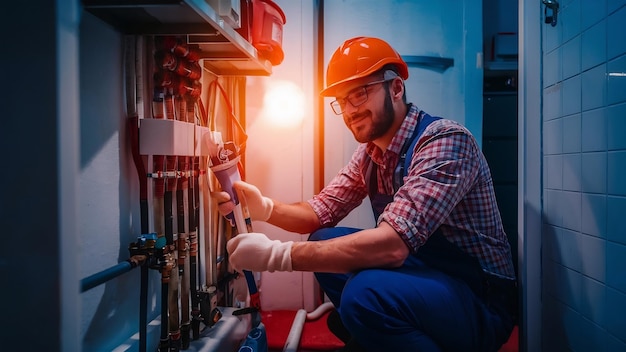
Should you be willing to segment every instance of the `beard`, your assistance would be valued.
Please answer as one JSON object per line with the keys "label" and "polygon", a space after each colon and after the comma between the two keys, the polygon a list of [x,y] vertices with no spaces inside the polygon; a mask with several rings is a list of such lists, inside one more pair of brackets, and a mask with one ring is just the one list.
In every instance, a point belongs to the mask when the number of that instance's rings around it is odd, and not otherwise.
{"label": "beard", "polygon": [[[386,134],[389,130],[393,123],[395,114],[394,113],[392,102],[389,94],[388,87],[384,87],[387,93],[384,100],[383,109],[377,113],[374,113],[370,110],[363,111],[362,113],[352,116],[349,121],[344,116],[344,121],[353,134],[354,138],[360,143],[366,143],[377,139]],[[350,126],[351,122],[360,120],[368,117],[369,114],[371,117],[369,126],[358,127],[356,130]]]}

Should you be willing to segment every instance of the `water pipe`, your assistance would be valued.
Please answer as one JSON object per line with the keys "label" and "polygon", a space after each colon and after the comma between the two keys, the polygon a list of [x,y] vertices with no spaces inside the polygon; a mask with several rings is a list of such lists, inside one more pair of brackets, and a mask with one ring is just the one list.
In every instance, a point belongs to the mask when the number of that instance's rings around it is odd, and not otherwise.
{"label": "water pipe", "polygon": [[289,333],[284,346],[283,352],[297,352],[299,344],[303,327],[306,320],[307,311],[303,309],[299,309],[296,314]]}
{"label": "water pipe", "polygon": [[129,271],[138,266],[140,266],[146,261],[147,257],[144,255],[135,255],[123,262],[121,262],[116,265],[87,277],[81,280],[81,293],[85,292],[104,283]]}
{"label": "water pipe", "polygon": [[314,311],[308,313],[303,309],[299,309],[296,314],[289,333],[283,348],[283,352],[296,352],[298,349],[303,328],[306,321],[311,321],[319,319],[324,313],[334,308],[333,302],[326,302],[321,305],[317,307]]}

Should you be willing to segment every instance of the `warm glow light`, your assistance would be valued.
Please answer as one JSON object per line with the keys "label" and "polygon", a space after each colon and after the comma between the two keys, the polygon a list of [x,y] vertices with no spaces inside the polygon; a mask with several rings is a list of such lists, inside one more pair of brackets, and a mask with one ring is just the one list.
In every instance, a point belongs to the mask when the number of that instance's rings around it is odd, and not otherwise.
{"label": "warm glow light", "polygon": [[282,128],[286,128],[298,126],[302,122],[304,115],[304,95],[299,86],[289,81],[277,81],[269,84],[263,100],[263,110],[262,114],[265,120],[274,126]]}

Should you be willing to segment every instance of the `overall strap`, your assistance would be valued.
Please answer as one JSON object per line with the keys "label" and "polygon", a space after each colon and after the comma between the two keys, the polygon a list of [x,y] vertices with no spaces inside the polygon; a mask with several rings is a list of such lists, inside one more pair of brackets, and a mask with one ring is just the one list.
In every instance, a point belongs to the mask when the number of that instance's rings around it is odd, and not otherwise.
{"label": "overall strap", "polygon": [[442,118],[440,117],[432,116],[426,113],[425,112],[419,123],[416,127],[410,140],[407,140],[401,150],[398,164],[394,172],[394,190],[397,191],[403,184],[403,178],[408,174],[408,170],[411,162],[413,153],[416,145],[421,136],[430,123],[431,123]]}
{"label": "overall strap", "polygon": [[[400,152],[400,158],[395,170],[393,179],[394,191],[396,191],[403,185],[403,177],[406,176],[416,144],[422,134],[429,124],[441,118],[439,117],[433,117],[428,114],[424,113],[419,123],[415,128],[411,137],[406,140]],[[370,158],[365,173],[365,178],[369,196],[372,206],[375,219],[381,214],[387,204],[393,200],[393,195],[386,195],[378,194],[377,179],[377,166]]]}

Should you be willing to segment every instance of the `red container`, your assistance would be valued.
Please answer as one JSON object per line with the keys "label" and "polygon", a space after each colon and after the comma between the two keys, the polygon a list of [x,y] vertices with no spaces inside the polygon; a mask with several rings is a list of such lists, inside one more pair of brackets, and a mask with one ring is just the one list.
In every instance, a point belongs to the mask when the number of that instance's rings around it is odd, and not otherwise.
{"label": "red container", "polygon": [[253,7],[252,28],[252,45],[256,48],[260,55],[268,60],[274,65],[280,64],[284,58],[284,53],[282,47],[283,27],[286,22],[286,18],[284,13],[280,7],[271,0],[252,0]]}

